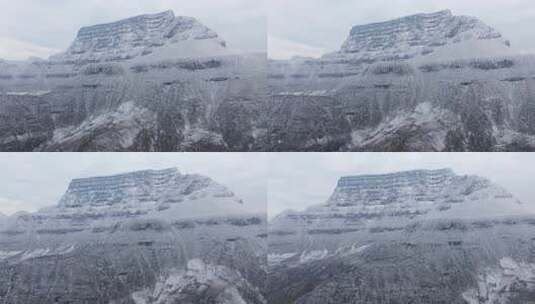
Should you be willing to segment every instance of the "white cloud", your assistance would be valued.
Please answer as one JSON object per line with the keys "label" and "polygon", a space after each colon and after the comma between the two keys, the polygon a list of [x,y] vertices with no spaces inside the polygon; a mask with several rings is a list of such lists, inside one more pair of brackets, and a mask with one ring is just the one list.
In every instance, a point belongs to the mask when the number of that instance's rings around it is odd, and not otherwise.
{"label": "white cloud", "polygon": [[34,206],[25,202],[14,200],[8,198],[0,197],[0,215],[5,214],[3,215],[8,215],[8,216],[20,211],[32,212],[37,210],[36,206]]}
{"label": "white cloud", "polygon": [[289,59],[295,56],[313,57],[317,58],[324,54],[327,51],[323,48],[310,46],[308,45],[290,41],[271,36],[268,36],[268,53],[270,58],[275,59],[283,60],[284,59]]}
{"label": "white cloud", "polygon": [[0,37],[0,58],[4,59],[15,60],[25,60],[31,57],[47,58],[51,55],[59,52],[59,50],[57,49],[45,47],[22,41],[10,38],[4,37]]}

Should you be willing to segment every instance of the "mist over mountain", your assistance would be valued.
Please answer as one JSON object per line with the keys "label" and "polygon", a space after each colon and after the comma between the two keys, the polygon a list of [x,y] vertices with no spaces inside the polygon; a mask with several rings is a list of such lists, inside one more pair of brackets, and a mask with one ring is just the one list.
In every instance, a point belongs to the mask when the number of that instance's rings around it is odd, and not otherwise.
{"label": "mist over mountain", "polygon": [[452,170],[419,170],[379,175],[348,176],[340,179],[332,195],[325,204],[308,208],[304,212],[285,211],[269,222],[269,276],[268,291],[270,303],[496,303],[529,303],[535,295],[535,263],[533,256],[535,243],[531,236],[535,228],[535,217],[508,191],[482,177],[456,175]]}

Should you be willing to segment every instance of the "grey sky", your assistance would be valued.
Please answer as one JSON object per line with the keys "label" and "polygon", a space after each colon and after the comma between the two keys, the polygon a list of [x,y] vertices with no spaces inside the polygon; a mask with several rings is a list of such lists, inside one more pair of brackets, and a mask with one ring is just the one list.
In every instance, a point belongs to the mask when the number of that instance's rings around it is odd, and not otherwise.
{"label": "grey sky", "polygon": [[313,56],[319,56],[326,52],[337,51],[347,37],[352,26],[356,25],[388,20],[407,15],[425,12],[431,12],[446,9],[451,9],[455,15],[468,15],[475,16],[483,20],[487,24],[496,28],[521,52],[535,53],[535,42],[533,29],[535,25],[535,2],[531,0],[335,0],[271,0],[267,1],[269,20],[268,32],[269,42],[269,57],[283,59],[294,55]]}
{"label": "grey sky", "polygon": [[268,211],[270,218],[287,209],[303,210],[310,205],[324,204],[335,188],[337,180],[342,176],[350,175],[387,173],[417,169],[428,169],[451,168],[458,174],[479,175],[487,178],[510,191],[519,199],[535,211],[535,188],[533,182],[535,174],[535,153],[529,153],[307,153],[271,153],[269,157]]}
{"label": "grey sky", "polygon": [[253,154],[241,153],[26,153],[0,153],[0,213],[11,214],[19,210],[35,211],[42,207],[56,204],[61,196],[66,190],[71,179],[81,177],[100,176],[147,169],[160,169],[176,167],[183,173],[193,173],[205,175],[226,186],[242,198],[251,211],[260,212],[265,212],[266,208],[267,192],[266,185],[268,164],[266,154],[258,153]]}
{"label": "grey sky", "polygon": [[113,0],[0,0],[0,58],[16,60],[25,59],[29,56],[35,56],[46,57],[52,53],[66,49],[74,39],[80,27],[90,25],[111,22],[136,15],[159,12],[170,9],[174,10],[175,15],[189,16],[194,17],[217,32],[228,43],[229,47],[246,51],[266,51],[266,32],[267,22],[264,4],[264,0]]}

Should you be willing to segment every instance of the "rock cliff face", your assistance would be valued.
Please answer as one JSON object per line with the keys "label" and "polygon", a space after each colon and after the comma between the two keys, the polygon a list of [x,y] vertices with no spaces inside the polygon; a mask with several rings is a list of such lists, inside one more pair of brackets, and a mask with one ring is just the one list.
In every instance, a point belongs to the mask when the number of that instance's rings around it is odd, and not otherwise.
{"label": "rock cliff face", "polygon": [[260,149],[258,143],[266,128],[260,115],[266,99],[265,88],[266,55],[261,53],[242,54],[226,47],[226,43],[214,32],[190,17],[175,17],[172,12],[140,16],[113,23],[82,28],[69,50],[45,60],[34,60],[20,63],[0,62],[0,151],[227,151]]}
{"label": "rock cliff face", "polygon": [[272,105],[272,115],[267,142],[271,150],[338,151],[520,151],[535,149],[535,134],[532,123],[534,99],[533,84],[534,56],[516,55],[515,51],[499,32],[473,17],[455,16],[447,11],[401,18],[396,20],[354,27],[340,51],[326,55],[319,59],[299,58],[283,61],[270,61],[268,81]]}
{"label": "rock cliff face", "polygon": [[[251,214],[243,210],[241,201],[225,187],[206,177],[180,174],[176,169],[158,171],[152,170],[111,176],[73,180],[59,204],[35,213],[21,213],[8,217],[0,227],[0,301],[8,303],[165,303],[230,303],[265,303],[266,220],[264,214]],[[206,288],[198,288],[199,284]]]}
{"label": "rock cliff face", "polygon": [[535,242],[530,236],[535,229],[535,217],[506,190],[481,177],[456,175],[450,170],[420,170],[382,175],[350,176],[341,178],[333,194],[325,204],[312,207],[302,212],[286,211],[269,222],[269,302],[274,303],[404,303],[525,303],[535,295],[535,286],[529,282],[533,276],[531,269],[535,263],[533,256]]}

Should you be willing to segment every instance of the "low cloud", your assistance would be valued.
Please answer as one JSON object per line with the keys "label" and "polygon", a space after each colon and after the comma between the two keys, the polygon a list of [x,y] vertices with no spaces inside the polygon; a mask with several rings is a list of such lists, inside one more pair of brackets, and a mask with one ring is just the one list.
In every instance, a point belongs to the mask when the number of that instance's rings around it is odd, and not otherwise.
{"label": "low cloud", "polygon": [[0,37],[0,58],[4,59],[17,60],[25,60],[31,57],[46,58],[53,54],[60,52],[60,50],[52,48],[45,47],[27,42],[21,41],[15,39],[4,37]]}
{"label": "low cloud", "polygon": [[325,49],[320,47],[316,47],[275,37],[269,35],[268,40],[268,49],[269,57],[273,59],[280,59],[278,60],[290,59],[295,56],[312,57],[317,58],[322,56],[326,51]]}

